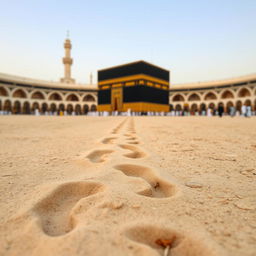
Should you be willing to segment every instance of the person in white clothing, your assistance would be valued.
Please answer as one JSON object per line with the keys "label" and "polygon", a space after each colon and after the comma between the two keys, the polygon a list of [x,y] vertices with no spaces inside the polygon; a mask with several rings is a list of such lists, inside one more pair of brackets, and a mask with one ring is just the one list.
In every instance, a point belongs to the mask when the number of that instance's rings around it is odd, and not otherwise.
{"label": "person in white clothing", "polygon": [[207,116],[210,117],[212,116],[212,110],[213,109],[209,108],[207,110]]}
{"label": "person in white clothing", "polygon": [[242,115],[246,117],[246,109],[247,111],[246,105],[243,105],[241,109]]}
{"label": "person in white clothing", "polygon": [[247,106],[246,109],[246,115],[247,117],[251,117],[252,113],[251,108],[251,106]]}

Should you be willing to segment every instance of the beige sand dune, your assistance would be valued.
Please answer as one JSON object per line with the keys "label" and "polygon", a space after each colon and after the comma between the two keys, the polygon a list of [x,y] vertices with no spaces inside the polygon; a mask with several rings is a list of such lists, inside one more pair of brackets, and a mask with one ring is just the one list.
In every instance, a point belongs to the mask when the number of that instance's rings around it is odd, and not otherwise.
{"label": "beige sand dune", "polygon": [[176,117],[47,117],[5,116],[0,119],[1,130],[0,213],[0,255],[163,255],[175,256],[256,255],[256,192],[255,188],[256,166],[256,123],[255,119],[232,118]]}

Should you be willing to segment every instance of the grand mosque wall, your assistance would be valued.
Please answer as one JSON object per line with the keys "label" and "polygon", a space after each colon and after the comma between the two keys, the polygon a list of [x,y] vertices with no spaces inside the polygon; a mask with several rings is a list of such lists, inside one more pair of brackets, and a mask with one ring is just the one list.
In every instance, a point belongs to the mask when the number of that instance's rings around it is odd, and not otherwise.
{"label": "grand mosque wall", "polygon": [[224,107],[225,113],[228,113],[231,106],[233,106],[240,114],[242,105],[251,106],[252,111],[256,111],[256,74],[237,78],[218,81],[206,82],[190,84],[174,85],[170,87],[170,98],[169,96],[170,109],[178,112],[183,111],[192,114],[200,114],[208,109],[216,110],[221,103]]}
{"label": "grand mosque wall", "polygon": [[[71,115],[77,115],[86,114],[90,111],[97,111],[97,97],[98,93],[96,85],[84,85],[57,83],[41,81],[12,76],[4,74],[0,74],[0,111],[10,112],[14,114],[33,114],[37,108],[41,114],[59,114],[62,112]],[[209,108],[215,109],[222,103],[227,113],[230,106],[234,106],[240,112],[243,105],[251,106],[252,110],[256,112],[256,74],[244,77],[235,79],[203,83],[193,84],[170,85],[169,98],[170,109],[180,113],[182,111],[192,114],[201,114]]]}
{"label": "grand mosque wall", "polygon": [[75,84],[71,85],[67,85],[63,83],[53,83],[41,81],[36,81],[32,79],[27,79],[10,76],[4,74],[0,74],[0,111],[5,113],[20,114],[34,114],[37,108],[41,114],[60,114],[77,115],[86,114],[90,111],[97,111],[97,90],[91,85],[79,85]]}
{"label": "grand mosque wall", "polygon": [[[60,82],[50,82],[21,77],[0,73],[0,114],[35,114],[70,115],[85,115],[89,112],[93,112],[97,111],[98,95],[98,90],[105,89],[100,87],[100,81],[99,85],[93,84],[91,79],[90,84],[76,84],[74,79],[71,75],[71,67],[73,63],[71,56],[71,49],[72,47],[70,39],[66,39],[64,43],[65,55],[63,59],[64,69],[64,77],[60,79]],[[225,114],[229,112],[230,107],[234,107],[239,115],[243,105],[250,106],[252,111],[256,114],[256,74],[242,77],[217,81],[188,84],[172,84],[166,88],[162,88],[167,92],[167,102],[169,89],[169,101],[170,111],[176,115],[200,115],[205,114],[209,109],[213,112],[217,109],[220,104],[224,107]],[[115,73],[110,76],[122,76],[120,70]],[[156,83],[148,82],[148,86],[160,86]],[[117,86],[112,82],[106,86]],[[163,111],[158,109],[154,106],[154,111]],[[121,86],[127,86],[124,84],[119,82]],[[134,82],[140,84],[140,80]],[[137,95],[129,95],[133,98]],[[168,112],[168,101],[166,107]],[[131,86],[131,81],[128,85]]]}

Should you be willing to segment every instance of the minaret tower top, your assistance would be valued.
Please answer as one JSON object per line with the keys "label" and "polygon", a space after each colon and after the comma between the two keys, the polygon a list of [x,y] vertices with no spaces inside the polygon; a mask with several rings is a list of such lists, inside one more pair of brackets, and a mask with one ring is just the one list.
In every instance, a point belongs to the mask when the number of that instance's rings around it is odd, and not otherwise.
{"label": "minaret tower top", "polygon": [[66,83],[75,83],[75,81],[72,77],[71,79],[71,66],[73,63],[73,59],[71,57],[71,50],[72,46],[71,42],[69,38],[69,32],[67,32],[67,37],[64,43],[65,55],[64,59],[63,57],[64,71],[64,78],[61,78],[61,82]]}

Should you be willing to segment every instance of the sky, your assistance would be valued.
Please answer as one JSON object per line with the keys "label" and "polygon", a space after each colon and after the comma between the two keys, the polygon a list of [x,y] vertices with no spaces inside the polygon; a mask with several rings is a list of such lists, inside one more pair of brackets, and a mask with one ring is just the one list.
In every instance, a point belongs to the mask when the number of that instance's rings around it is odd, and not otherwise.
{"label": "sky", "polygon": [[72,46],[71,54],[74,60],[72,68],[72,75],[78,83],[88,83],[91,71],[96,84],[97,80],[97,70],[138,60],[144,60],[171,71],[171,84],[215,80],[236,77],[256,73],[256,0],[121,0],[24,0],[0,0],[1,7],[0,24],[0,72],[10,74],[38,79],[58,81],[63,76],[64,70],[62,59],[64,52],[63,44],[69,29]]}

